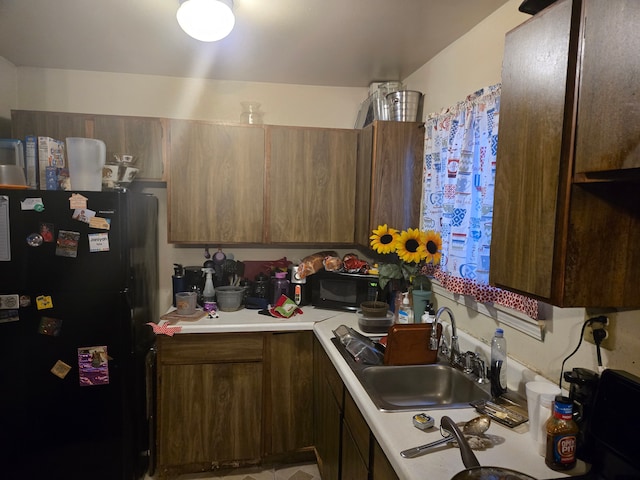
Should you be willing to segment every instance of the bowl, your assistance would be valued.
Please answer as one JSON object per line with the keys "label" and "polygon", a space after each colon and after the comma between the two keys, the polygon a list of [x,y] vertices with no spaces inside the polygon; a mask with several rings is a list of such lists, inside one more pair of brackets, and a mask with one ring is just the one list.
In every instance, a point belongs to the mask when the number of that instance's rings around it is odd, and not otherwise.
{"label": "bowl", "polygon": [[239,310],[241,307],[245,289],[244,287],[236,286],[221,286],[216,288],[216,296],[218,309],[222,311],[226,311],[230,312]]}
{"label": "bowl", "polygon": [[0,188],[21,188],[25,189],[27,188],[25,176],[24,172],[22,168],[16,165],[0,165]]}
{"label": "bowl", "polygon": [[361,303],[360,307],[363,314],[367,317],[373,318],[380,317],[384,317],[387,315],[388,307],[389,307],[387,303],[380,301],[367,301]]}
{"label": "bowl", "polygon": [[393,312],[388,312],[384,317],[370,317],[365,315],[362,311],[357,311],[358,321],[358,326],[363,332],[372,333],[387,334],[389,327],[394,324],[394,317]]}

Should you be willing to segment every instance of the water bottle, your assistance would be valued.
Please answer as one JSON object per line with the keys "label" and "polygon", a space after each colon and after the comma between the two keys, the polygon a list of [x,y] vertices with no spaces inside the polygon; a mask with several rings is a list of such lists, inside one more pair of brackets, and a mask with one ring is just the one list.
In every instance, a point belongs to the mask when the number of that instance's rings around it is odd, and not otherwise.
{"label": "water bottle", "polygon": [[277,302],[283,294],[288,296],[289,292],[289,282],[286,278],[286,272],[276,272],[274,276],[271,280],[272,281],[271,288],[271,307],[275,306]]}
{"label": "water bottle", "polygon": [[491,393],[494,398],[499,396],[507,391],[507,349],[506,340],[504,337],[504,331],[499,327],[496,331],[491,343]]}

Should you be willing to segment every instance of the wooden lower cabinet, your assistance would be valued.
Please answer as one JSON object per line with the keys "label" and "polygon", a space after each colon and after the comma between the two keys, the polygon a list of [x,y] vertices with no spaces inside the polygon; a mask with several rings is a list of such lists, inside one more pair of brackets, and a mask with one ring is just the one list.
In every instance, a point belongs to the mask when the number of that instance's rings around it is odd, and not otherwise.
{"label": "wooden lower cabinet", "polygon": [[312,414],[313,332],[190,334],[158,337],[157,386],[157,407],[156,476],[161,479],[174,478],[181,474],[261,464],[273,461],[286,462],[308,461],[313,459]]}
{"label": "wooden lower cabinet", "polygon": [[373,442],[372,451],[371,480],[400,480],[390,463],[377,441],[374,438]]}
{"label": "wooden lower cabinet", "polygon": [[314,338],[314,374],[313,378],[314,390],[314,443],[319,470],[323,480],[340,480],[341,441],[342,429],[342,410],[344,394],[343,384],[339,376],[318,340]]}
{"label": "wooden lower cabinet", "polygon": [[396,473],[369,428],[365,420],[320,343],[314,339],[314,392],[315,446],[319,470],[323,480],[398,480]]}
{"label": "wooden lower cabinet", "polygon": [[267,399],[269,406],[271,427],[267,433],[266,453],[270,455],[280,455],[308,451],[307,458],[313,459],[313,388],[312,383],[313,361],[313,341],[314,335],[312,331],[302,332],[278,332],[268,335],[269,351],[270,393]]}

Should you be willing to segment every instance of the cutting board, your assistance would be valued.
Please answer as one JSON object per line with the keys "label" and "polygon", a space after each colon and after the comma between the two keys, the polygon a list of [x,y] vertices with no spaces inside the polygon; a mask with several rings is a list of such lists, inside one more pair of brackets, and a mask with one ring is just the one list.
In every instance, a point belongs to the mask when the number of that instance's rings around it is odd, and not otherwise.
{"label": "cutting board", "polygon": [[[428,350],[429,341],[432,329],[432,324],[395,324],[389,328],[384,358],[384,365],[405,365],[428,364],[436,363],[437,359],[437,351]],[[437,324],[437,337],[439,341],[442,333],[442,324]]]}

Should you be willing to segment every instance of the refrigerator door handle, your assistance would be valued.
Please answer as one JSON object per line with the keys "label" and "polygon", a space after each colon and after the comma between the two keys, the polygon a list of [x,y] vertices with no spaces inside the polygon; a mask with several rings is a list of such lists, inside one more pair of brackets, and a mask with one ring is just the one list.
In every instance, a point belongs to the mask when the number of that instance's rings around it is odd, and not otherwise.
{"label": "refrigerator door handle", "polygon": [[148,458],[149,456],[148,475],[153,476],[155,472],[156,462],[156,367],[156,362],[157,352],[155,346],[150,348],[146,356],[145,363],[146,397],[146,414],[148,426],[149,443]]}

